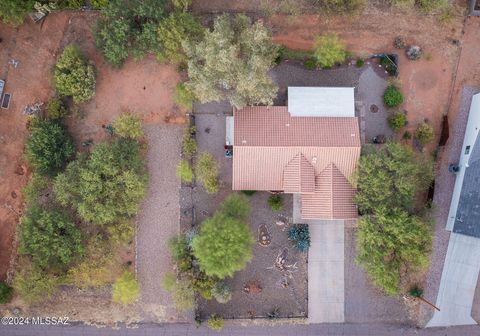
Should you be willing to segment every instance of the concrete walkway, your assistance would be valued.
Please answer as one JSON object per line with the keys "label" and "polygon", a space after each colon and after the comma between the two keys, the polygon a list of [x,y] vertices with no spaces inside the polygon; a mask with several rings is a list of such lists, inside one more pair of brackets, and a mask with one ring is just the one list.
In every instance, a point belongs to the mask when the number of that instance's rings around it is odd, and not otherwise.
{"label": "concrete walkway", "polygon": [[472,307],[478,276],[480,269],[480,239],[456,233],[451,233],[445,263],[443,269],[440,286],[436,302],[437,307],[439,307],[440,311],[435,311],[433,317],[426,326],[430,327],[477,324],[471,316]]}

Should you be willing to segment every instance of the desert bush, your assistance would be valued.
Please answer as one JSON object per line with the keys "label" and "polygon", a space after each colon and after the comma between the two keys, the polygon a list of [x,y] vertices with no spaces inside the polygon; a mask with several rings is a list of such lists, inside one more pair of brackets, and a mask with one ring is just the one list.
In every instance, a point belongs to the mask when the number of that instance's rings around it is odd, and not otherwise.
{"label": "desert bush", "polygon": [[415,139],[423,146],[429,143],[433,140],[434,136],[434,132],[432,126],[426,123],[421,123],[417,128],[415,132]]}
{"label": "desert bush", "polygon": [[426,13],[438,12],[438,11],[448,7],[451,6],[448,0],[416,0],[417,5],[420,9],[422,11]]}
{"label": "desert bush", "polygon": [[107,230],[110,243],[113,245],[118,246],[130,244],[133,240],[135,236],[135,225],[128,220],[124,219],[112,224],[107,225]]}
{"label": "desert bush", "polygon": [[141,121],[139,117],[133,114],[129,113],[124,113],[116,118],[113,123],[114,133],[121,137],[126,138],[137,140],[144,136],[142,129],[142,125]]}
{"label": "desert bush", "polygon": [[396,86],[391,85],[389,86],[388,86],[384,93],[383,99],[386,106],[391,108],[396,107],[403,103],[404,98],[403,97],[402,93],[400,91]]}
{"label": "desert bush", "polygon": [[185,158],[189,160],[193,157],[193,156],[197,151],[197,144],[195,138],[195,134],[196,130],[194,126],[191,126],[185,130],[182,143],[182,152]]}
{"label": "desert bush", "polygon": [[318,3],[320,7],[320,14],[333,15],[348,15],[357,14],[363,10],[366,4],[366,0],[312,0],[316,4]]}
{"label": "desert bush", "polygon": [[208,276],[214,276],[222,279],[228,276],[233,276],[234,272],[243,269],[252,257],[252,245],[254,241],[253,236],[248,226],[242,221],[238,219],[229,217],[221,212],[217,212],[211,217],[202,222],[198,235],[193,238],[192,246],[194,255],[198,261],[201,269]]}
{"label": "desert bush", "polygon": [[216,314],[212,314],[208,320],[207,323],[208,327],[213,330],[218,331],[222,330],[224,326],[224,319],[220,316]]}
{"label": "desert bush", "polygon": [[124,272],[115,282],[112,286],[112,301],[126,305],[130,304],[136,301],[140,293],[140,289],[137,281],[135,278],[134,274],[128,271],[124,271]]}
{"label": "desert bush", "polygon": [[13,288],[7,285],[4,281],[0,281],[0,304],[4,304],[9,303],[12,297],[13,292]]}
{"label": "desert bush", "polygon": [[432,234],[426,225],[417,217],[411,216],[405,211],[398,208],[387,208],[383,206],[378,206],[373,215],[363,216],[360,221],[358,232],[358,255],[357,260],[365,269],[375,285],[382,289],[389,295],[396,296],[400,291],[401,278],[403,270],[408,269],[413,270],[424,269],[428,264],[428,256],[431,244]]}
{"label": "desert bush", "polygon": [[176,85],[174,95],[174,100],[176,104],[188,110],[191,110],[193,106],[194,96],[192,92],[182,83],[180,83]]}
{"label": "desert bush", "polygon": [[226,303],[230,301],[232,297],[232,291],[230,287],[225,282],[221,281],[219,281],[214,285],[212,290],[212,294],[216,301],[220,303]]}
{"label": "desert bush", "polygon": [[283,200],[281,196],[282,195],[276,194],[275,195],[271,195],[268,199],[268,203],[270,207],[273,211],[281,211],[283,208]]}
{"label": "desert bush", "polygon": [[273,66],[278,53],[278,47],[272,43],[269,30],[259,21],[252,24],[246,15],[237,15],[232,18],[227,15],[222,15],[215,18],[212,31],[208,29],[198,42],[184,42],[184,47],[188,60],[188,72],[190,80],[186,85],[200,102],[219,101],[226,99],[235,107],[240,108],[249,105],[272,105],[278,89],[273,82],[268,73]]}
{"label": "desert bush", "polygon": [[309,70],[314,70],[316,67],[316,63],[315,59],[310,58],[304,61],[304,66]]}
{"label": "desert bush", "polygon": [[194,176],[192,168],[191,169],[190,163],[186,160],[181,160],[177,166],[176,169],[176,175],[182,182],[187,183],[191,183],[193,180]]}
{"label": "desert bush", "polygon": [[82,237],[82,233],[66,215],[57,210],[43,210],[38,207],[34,206],[29,208],[23,216],[19,227],[20,239],[20,249],[21,253],[31,256],[33,264],[42,268],[53,267],[63,267],[67,265],[84,254],[84,249],[81,243]]}
{"label": "desert bush", "polygon": [[207,193],[217,193],[219,188],[218,179],[218,168],[217,163],[215,159],[211,154],[207,152],[203,152],[198,156],[195,166],[195,174],[198,180],[202,184],[204,188]]}
{"label": "desert bush", "polygon": [[12,25],[17,26],[23,23],[24,19],[30,11],[33,11],[35,0],[2,0],[0,3],[0,20],[7,24],[11,24]]}
{"label": "desert bush", "polygon": [[162,46],[162,49],[160,57],[168,60],[173,63],[181,63],[187,60],[182,44],[188,41],[198,41],[202,37],[204,30],[202,26],[196,18],[192,14],[185,12],[174,12],[161,21],[158,27],[158,39]]}
{"label": "desert bush", "polygon": [[47,107],[48,118],[53,119],[58,119],[62,118],[67,115],[68,111],[67,107],[64,104],[61,99],[57,97],[52,99],[48,102]]}
{"label": "desert bush", "polygon": [[226,216],[244,221],[248,220],[249,215],[251,209],[249,199],[240,194],[234,193],[226,197],[220,206],[219,211],[226,215]]}
{"label": "desert bush", "polygon": [[390,114],[388,118],[387,119],[389,127],[396,133],[406,125],[407,121],[407,119],[405,113],[400,112],[396,112],[391,114]]}
{"label": "desert bush", "polygon": [[295,224],[295,225],[288,229],[288,239],[293,242],[294,246],[301,252],[306,252],[308,249],[310,245],[310,237],[309,228],[307,224]]}
{"label": "desert bush", "polygon": [[23,262],[16,273],[14,278],[13,285],[14,290],[18,293],[23,300],[29,304],[50,298],[56,290],[59,283],[59,279],[56,276],[46,273],[39,268],[34,266],[27,262]]}
{"label": "desert bush", "polygon": [[86,221],[101,224],[110,224],[131,216],[137,213],[139,205],[145,194],[147,178],[137,144],[132,140],[121,138],[109,143],[103,143],[95,146],[89,156],[84,155],[69,164],[65,172],[57,176],[54,182],[54,189],[57,200],[64,206],[70,205],[76,209],[81,218]]}
{"label": "desert bush", "polygon": [[30,125],[31,133],[26,142],[25,151],[26,157],[29,163],[38,173],[46,175],[54,175],[60,171],[64,166],[69,158],[74,154],[74,147],[72,138],[66,132],[61,124],[53,120],[35,119]]}
{"label": "desert bush", "polygon": [[94,66],[86,60],[77,45],[68,45],[64,50],[54,67],[54,79],[57,92],[62,95],[72,97],[75,103],[82,103],[90,100],[95,94],[95,87],[96,83]]}
{"label": "desert bush", "polygon": [[394,40],[394,47],[398,49],[404,49],[406,46],[406,41],[404,37],[402,36],[396,36]]}
{"label": "desert bush", "polygon": [[23,188],[22,192],[24,199],[27,204],[32,205],[38,204],[38,200],[46,191],[49,187],[50,180],[47,177],[40,174],[34,173],[31,178],[27,185]]}
{"label": "desert bush", "polygon": [[412,60],[416,60],[420,59],[422,55],[422,51],[420,47],[418,46],[412,45],[414,46],[409,46],[406,50],[406,55],[408,59]]}
{"label": "desert bush", "polygon": [[315,38],[314,49],[314,55],[316,59],[319,66],[323,68],[330,68],[336,64],[343,63],[347,56],[346,47],[344,43],[339,39],[337,35],[333,34],[324,34]]}

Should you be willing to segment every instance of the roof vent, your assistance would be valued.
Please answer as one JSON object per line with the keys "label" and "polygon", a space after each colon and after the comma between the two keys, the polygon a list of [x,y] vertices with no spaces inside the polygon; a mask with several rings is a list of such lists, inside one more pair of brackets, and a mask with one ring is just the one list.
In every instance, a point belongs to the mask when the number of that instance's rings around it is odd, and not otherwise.
{"label": "roof vent", "polygon": [[312,159],[312,164],[316,164],[317,162],[317,158],[315,155]]}
{"label": "roof vent", "polygon": [[248,142],[246,140],[242,140],[242,144],[246,144]]}
{"label": "roof vent", "polygon": [[286,127],[289,127],[290,125],[290,123],[288,123],[287,122]]}
{"label": "roof vent", "polygon": [[355,137],[355,134],[353,133],[352,132],[351,137]]}

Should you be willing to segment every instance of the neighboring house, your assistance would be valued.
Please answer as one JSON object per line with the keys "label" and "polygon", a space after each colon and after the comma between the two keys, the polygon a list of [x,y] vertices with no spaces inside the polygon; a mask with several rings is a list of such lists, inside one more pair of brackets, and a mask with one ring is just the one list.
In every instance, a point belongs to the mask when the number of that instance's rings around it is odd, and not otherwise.
{"label": "neighboring house", "polygon": [[356,219],[359,213],[353,201],[355,189],[351,182],[360,154],[361,144],[358,120],[355,116],[354,99],[354,88],[292,87],[288,87],[288,106],[253,106],[234,111],[234,116],[227,119],[227,144],[233,145],[233,190],[256,190],[275,191],[301,195],[301,218],[306,219]]}

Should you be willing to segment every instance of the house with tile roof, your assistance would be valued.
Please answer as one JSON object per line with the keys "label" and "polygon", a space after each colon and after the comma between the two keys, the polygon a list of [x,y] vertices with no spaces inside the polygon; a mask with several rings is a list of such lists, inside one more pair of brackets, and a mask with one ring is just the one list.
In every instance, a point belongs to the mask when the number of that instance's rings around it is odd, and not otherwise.
{"label": "house with tile roof", "polygon": [[360,156],[361,144],[358,120],[355,116],[354,99],[354,88],[292,87],[288,87],[288,106],[252,106],[234,110],[233,116],[227,120],[227,143],[233,147],[233,190],[252,190],[275,191],[301,195],[301,219],[355,219],[359,215],[354,200],[355,188],[352,184],[351,179]]}

